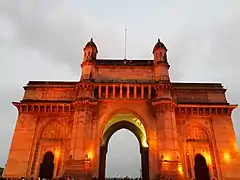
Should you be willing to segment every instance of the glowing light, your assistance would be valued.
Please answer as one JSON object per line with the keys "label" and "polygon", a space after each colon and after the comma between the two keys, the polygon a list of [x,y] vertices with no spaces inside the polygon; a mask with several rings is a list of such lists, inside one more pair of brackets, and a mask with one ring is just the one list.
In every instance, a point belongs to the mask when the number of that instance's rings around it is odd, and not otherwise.
{"label": "glowing light", "polygon": [[[142,124],[140,119],[136,118],[133,114],[127,113],[122,113],[118,114],[111,118],[106,125],[104,129],[103,134],[107,131],[109,127],[110,127],[116,123],[117,123],[124,120],[125,121],[127,121],[133,124],[141,130],[142,136],[139,138],[141,139],[140,142],[143,147],[148,147],[147,137],[145,129],[143,124]],[[103,142],[105,142],[104,139]]]}
{"label": "glowing light", "polygon": [[87,155],[87,158],[91,160],[92,158],[93,160],[93,152],[94,151],[90,150]]}
{"label": "glowing light", "polygon": [[169,155],[165,155],[164,157],[164,161],[168,161],[171,160],[170,156]]}
{"label": "glowing light", "polygon": [[183,175],[183,169],[181,165],[180,166],[179,164],[178,169],[179,174]]}
{"label": "glowing light", "polygon": [[229,153],[224,153],[224,159],[226,162],[230,162],[231,158]]}
{"label": "glowing light", "polygon": [[60,153],[59,149],[55,149],[54,155],[56,159],[59,159]]}
{"label": "glowing light", "polygon": [[211,165],[212,161],[211,162],[211,157],[209,153],[205,152],[204,155],[205,158],[208,165]]}
{"label": "glowing light", "polygon": [[234,143],[233,145],[235,150],[238,151],[239,151],[239,148],[237,143]]}

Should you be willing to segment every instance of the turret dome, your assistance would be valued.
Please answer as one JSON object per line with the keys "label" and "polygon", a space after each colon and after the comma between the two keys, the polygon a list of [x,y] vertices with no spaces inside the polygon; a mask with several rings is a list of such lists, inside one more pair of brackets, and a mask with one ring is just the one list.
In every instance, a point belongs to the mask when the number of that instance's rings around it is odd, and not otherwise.
{"label": "turret dome", "polygon": [[95,48],[97,52],[98,52],[96,44],[93,42],[93,38],[91,38],[89,42],[86,44],[84,49],[89,47],[94,48]]}
{"label": "turret dome", "polygon": [[158,37],[158,41],[155,45],[153,49],[153,54],[155,50],[158,49],[165,49],[163,50],[167,51],[167,49],[165,45],[161,42],[159,38]]}

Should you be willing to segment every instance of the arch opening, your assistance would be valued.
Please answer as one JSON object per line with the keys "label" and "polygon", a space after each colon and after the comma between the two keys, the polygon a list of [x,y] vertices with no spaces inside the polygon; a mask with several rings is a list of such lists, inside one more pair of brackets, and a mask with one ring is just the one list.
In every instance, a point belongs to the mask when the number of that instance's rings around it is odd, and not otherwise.
{"label": "arch opening", "polygon": [[205,157],[200,154],[197,154],[194,159],[194,163],[195,163],[194,167],[195,177],[196,180],[210,180],[210,176],[209,169],[207,165],[207,163]]}
{"label": "arch opening", "polygon": [[108,150],[106,158],[106,178],[108,179],[117,178],[122,177],[122,178],[126,177],[133,178],[140,178],[141,174],[141,162],[140,149],[139,142],[135,135],[130,131],[124,128],[117,131],[112,135],[109,141],[108,146]]}
{"label": "arch opening", "polygon": [[42,179],[44,178],[45,179],[51,179],[53,177],[54,167],[54,154],[51,152],[49,151],[44,154],[42,163],[40,165],[39,177]]}
{"label": "arch opening", "polygon": [[141,156],[141,161],[142,179],[147,180],[149,179],[149,156],[147,138],[146,132],[144,127],[140,120],[135,116],[131,114],[118,114],[110,119],[106,125],[103,131],[102,136],[102,141],[100,145],[100,151],[99,158],[100,156],[99,163],[99,173],[98,178],[101,180],[105,179],[106,165],[106,156],[108,148],[108,144],[111,137],[114,133],[121,129],[126,129],[132,132],[136,137],[139,143]]}

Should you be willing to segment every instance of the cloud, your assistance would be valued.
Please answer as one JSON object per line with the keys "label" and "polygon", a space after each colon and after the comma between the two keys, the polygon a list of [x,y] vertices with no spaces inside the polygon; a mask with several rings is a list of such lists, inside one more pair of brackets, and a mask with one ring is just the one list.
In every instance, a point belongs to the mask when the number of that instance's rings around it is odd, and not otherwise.
{"label": "cloud", "polygon": [[[24,1],[25,3],[16,2],[12,4],[12,1],[6,1],[1,6],[0,10],[11,22],[14,28],[17,33],[16,37],[20,43],[28,47],[32,50],[38,51],[44,58],[64,63],[74,69],[75,73],[79,73],[79,67],[76,65],[80,65],[82,54],[82,50],[86,42],[90,40],[92,36],[96,42],[103,42],[99,45],[100,53],[104,58],[112,54],[120,58],[122,52],[118,50],[123,48],[118,46],[116,33],[118,34],[116,26],[110,26],[102,19],[95,17],[91,12],[82,10],[80,11],[67,1],[50,1]],[[109,46],[110,48],[112,43],[116,45],[109,51]],[[98,23],[99,20],[102,23]]]}

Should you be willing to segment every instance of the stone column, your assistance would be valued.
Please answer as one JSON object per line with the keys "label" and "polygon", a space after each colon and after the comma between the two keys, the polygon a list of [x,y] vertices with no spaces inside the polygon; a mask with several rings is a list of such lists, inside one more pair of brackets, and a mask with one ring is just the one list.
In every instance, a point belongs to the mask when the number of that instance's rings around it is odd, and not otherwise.
{"label": "stone column", "polygon": [[116,97],[116,87],[117,86],[113,85],[113,99],[117,98]]}
{"label": "stone column", "polygon": [[[74,103],[75,111],[74,122],[73,126],[71,152],[72,158],[68,160],[67,165],[66,165],[64,174],[69,176],[73,172],[74,172],[80,175],[83,174],[91,174],[92,169],[91,168],[92,160],[89,156],[93,143],[92,137],[93,125],[93,111],[97,102],[93,101],[86,100],[82,101],[75,101]],[[85,160],[90,160],[90,165],[91,166],[87,167],[87,173],[82,171],[86,168],[84,164],[80,162],[85,162]],[[73,177],[77,174],[72,174]]]}
{"label": "stone column", "polygon": [[99,164],[99,171],[98,180],[105,180],[106,162],[107,147],[103,146],[100,146],[100,150],[99,157],[100,157]]}
{"label": "stone column", "polygon": [[120,84],[120,99],[122,99],[122,84]]}
{"label": "stone column", "polygon": [[127,99],[131,98],[130,97],[130,87],[128,83],[127,85]]}
{"label": "stone column", "polygon": [[144,87],[145,86],[141,85],[141,99],[144,99]]}
{"label": "stone column", "polygon": [[[158,144],[157,131],[159,131],[155,128],[148,131],[148,137],[149,153],[149,167],[150,175],[150,179],[155,179],[158,174]],[[156,127],[156,126],[157,125],[153,126]]]}
{"label": "stone column", "polygon": [[135,83],[134,88],[134,99],[137,99],[137,88]]}
{"label": "stone column", "polygon": [[159,100],[158,102],[154,102],[154,105],[156,109],[156,115],[158,134],[159,144],[158,142],[159,157],[158,155],[159,161],[159,171],[161,175],[163,175],[168,178],[176,178],[181,179],[181,176],[179,172],[179,168],[177,167],[181,166],[180,156],[178,143],[177,138],[177,132],[175,116],[175,104],[173,101],[169,100]]}
{"label": "stone column", "polygon": [[106,99],[108,99],[108,85],[106,85]]}
{"label": "stone column", "polygon": [[149,84],[148,89],[148,99],[151,99],[151,86]]}
{"label": "stone column", "polygon": [[100,100],[101,98],[101,83],[99,86],[99,91],[98,94]]}
{"label": "stone column", "polygon": [[141,158],[142,174],[142,179],[145,180],[149,180],[149,148],[147,147],[140,147]]}

